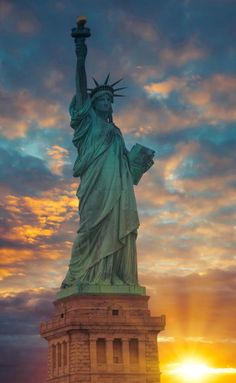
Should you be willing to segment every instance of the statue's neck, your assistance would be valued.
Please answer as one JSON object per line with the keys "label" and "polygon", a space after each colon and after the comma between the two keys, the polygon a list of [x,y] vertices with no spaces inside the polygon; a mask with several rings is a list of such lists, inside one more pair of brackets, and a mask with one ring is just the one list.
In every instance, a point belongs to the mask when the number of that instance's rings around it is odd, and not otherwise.
{"label": "statue's neck", "polygon": [[103,120],[106,122],[110,122],[109,120],[110,114],[106,112],[102,112],[98,110],[95,110],[97,115]]}

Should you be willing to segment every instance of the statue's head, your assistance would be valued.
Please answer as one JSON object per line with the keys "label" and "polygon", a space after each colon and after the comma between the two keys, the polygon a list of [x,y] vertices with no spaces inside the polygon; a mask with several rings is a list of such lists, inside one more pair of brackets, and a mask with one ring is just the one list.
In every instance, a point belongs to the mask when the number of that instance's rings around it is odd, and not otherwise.
{"label": "statue's head", "polygon": [[107,92],[104,92],[99,95],[98,93],[98,97],[94,100],[92,102],[94,109],[98,111],[103,113],[107,113],[111,114],[112,112],[112,108],[113,98],[111,94]]}
{"label": "statue's head", "polygon": [[122,79],[119,80],[112,84],[108,84],[108,82],[110,74],[108,74],[108,75],[104,83],[105,84],[100,85],[95,79],[93,79],[95,83],[96,87],[92,89],[88,89],[90,92],[90,97],[93,105],[97,110],[104,111],[106,111],[101,109],[107,109],[109,104],[109,109],[112,110],[111,105],[113,103],[114,97],[122,97],[124,96],[116,93],[116,92],[122,89],[125,89],[125,87],[115,89],[114,86],[119,83]]}

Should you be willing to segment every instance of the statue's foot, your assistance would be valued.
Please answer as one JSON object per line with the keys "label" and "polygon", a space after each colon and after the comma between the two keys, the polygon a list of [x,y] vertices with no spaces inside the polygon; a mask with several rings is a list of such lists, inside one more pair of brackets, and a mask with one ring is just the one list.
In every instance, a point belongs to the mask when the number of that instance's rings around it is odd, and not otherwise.
{"label": "statue's foot", "polygon": [[112,279],[112,285],[124,285],[124,283],[118,276],[114,276]]}

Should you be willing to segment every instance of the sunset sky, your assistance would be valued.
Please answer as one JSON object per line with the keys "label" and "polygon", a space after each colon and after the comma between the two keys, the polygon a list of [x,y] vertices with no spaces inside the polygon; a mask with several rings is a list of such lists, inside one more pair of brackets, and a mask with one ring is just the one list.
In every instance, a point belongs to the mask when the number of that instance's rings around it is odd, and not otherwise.
{"label": "sunset sky", "polygon": [[[128,149],[137,142],[156,150],[156,163],[135,188],[141,225],[138,238],[139,282],[147,287],[152,315],[167,314],[166,330],[160,334],[159,348],[163,383],[207,382],[214,383],[236,383],[236,304],[235,300],[236,282],[236,74],[236,0],[40,0],[1,0],[1,75],[0,85],[1,105],[0,128],[1,199],[0,308],[0,381],[11,383],[29,383],[43,383],[46,375],[46,361],[47,343],[38,336],[38,323],[50,318],[53,300],[67,269],[72,244],[79,222],[77,193],[78,179],[72,177],[72,169],[76,154],[72,141],[68,107],[75,90],[74,81],[75,60],[74,45],[70,33],[77,15],[86,15],[92,35],[88,42],[87,74],[89,86],[93,87],[92,76],[102,83],[110,71],[113,83],[123,76],[126,98],[116,100],[114,107],[114,120],[123,133]],[[209,367],[205,375],[195,380],[178,372],[183,362],[189,359],[202,362]]]}

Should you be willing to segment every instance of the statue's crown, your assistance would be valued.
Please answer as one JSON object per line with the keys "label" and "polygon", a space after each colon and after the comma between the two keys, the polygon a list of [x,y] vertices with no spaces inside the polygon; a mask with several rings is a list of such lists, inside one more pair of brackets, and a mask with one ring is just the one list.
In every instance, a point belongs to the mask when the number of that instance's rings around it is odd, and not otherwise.
{"label": "statue's crown", "polygon": [[112,84],[108,84],[109,76],[110,78],[110,73],[109,73],[106,78],[105,82],[101,85],[97,82],[95,78],[93,78],[93,79],[96,86],[94,89],[88,88],[89,94],[92,101],[93,101],[97,98],[106,93],[110,95],[113,102],[113,97],[124,97],[124,95],[118,94],[115,92],[122,90],[126,88],[127,87],[117,88],[115,90],[114,86],[118,84],[118,83],[123,80],[121,79],[117,81]]}

